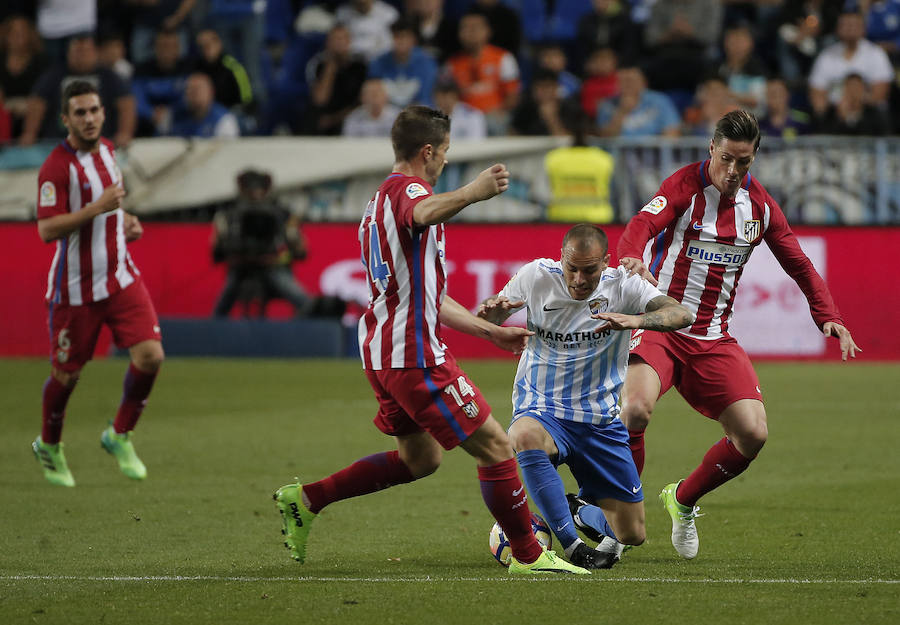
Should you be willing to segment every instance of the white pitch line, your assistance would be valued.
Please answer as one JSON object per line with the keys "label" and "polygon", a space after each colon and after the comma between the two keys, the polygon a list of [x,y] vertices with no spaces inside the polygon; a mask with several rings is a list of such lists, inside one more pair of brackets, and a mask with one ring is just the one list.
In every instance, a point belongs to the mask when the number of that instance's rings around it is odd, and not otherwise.
{"label": "white pitch line", "polygon": [[[55,575],[0,575],[0,581],[72,581],[95,582],[180,582],[203,581],[226,582],[338,582],[365,583],[392,583],[397,582],[416,583],[473,582],[498,581],[559,581],[573,579],[568,576],[556,576],[520,578],[512,577],[394,577],[315,577],[311,576],[293,577],[215,576],[194,575],[98,576]],[[698,583],[709,584],[780,584],[825,585],[900,584],[900,579],[845,579],[743,578],[713,579],[688,579],[643,577],[603,578],[594,578],[606,582],[659,583],[688,584]]]}

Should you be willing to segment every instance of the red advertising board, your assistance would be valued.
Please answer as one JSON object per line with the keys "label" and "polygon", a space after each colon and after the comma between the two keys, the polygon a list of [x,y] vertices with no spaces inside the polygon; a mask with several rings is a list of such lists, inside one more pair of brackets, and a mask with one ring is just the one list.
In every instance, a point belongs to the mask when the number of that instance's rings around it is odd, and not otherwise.
{"label": "red advertising board", "polygon": [[[900,228],[827,228],[795,227],[802,245],[826,280],[866,360],[900,360],[900,335],[887,320],[900,306],[900,280],[889,256],[900,247]],[[762,245],[754,254],[741,281],[732,329],[754,358],[839,358],[835,339],[824,340],[813,325],[803,296]],[[210,252],[211,229],[208,225],[147,223],[143,239],[131,245],[132,256],[142,273],[161,317],[209,317],[224,281],[225,267],[213,264]],[[449,295],[473,310],[480,300],[499,290],[516,268],[536,257],[558,257],[565,224],[452,224],[448,227]],[[53,246],[41,243],[34,224],[0,224],[0,318],[0,355],[45,355],[47,351],[46,311],[43,300]],[[361,265],[355,224],[306,224],[304,230],[310,246],[308,259],[295,265],[296,277],[310,292],[336,294],[364,305],[366,289]],[[500,356],[505,354],[481,340],[446,330],[444,338],[458,358]],[[285,318],[291,314],[288,304],[277,302],[270,307],[270,316]],[[613,252],[622,226],[607,227]],[[97,349],[105,353],[109,338]]]}

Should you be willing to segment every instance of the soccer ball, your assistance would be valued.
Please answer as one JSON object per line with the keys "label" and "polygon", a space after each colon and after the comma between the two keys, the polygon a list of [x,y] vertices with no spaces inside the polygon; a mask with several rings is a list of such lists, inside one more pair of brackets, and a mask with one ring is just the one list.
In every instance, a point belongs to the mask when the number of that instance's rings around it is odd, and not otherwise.
{"label": "soccer ball", "polygon": [[[489,543],[491,552],[498,563],[504,566],[509,566],[512,556],[511,546],[505,534],[497,522],[491,528]],[[551,531],[548,525],[542,517],[535,513],[531,513],[531,520],[532,530],[539,543],[545,548],[549,549],[552,543],[552,538]]]}

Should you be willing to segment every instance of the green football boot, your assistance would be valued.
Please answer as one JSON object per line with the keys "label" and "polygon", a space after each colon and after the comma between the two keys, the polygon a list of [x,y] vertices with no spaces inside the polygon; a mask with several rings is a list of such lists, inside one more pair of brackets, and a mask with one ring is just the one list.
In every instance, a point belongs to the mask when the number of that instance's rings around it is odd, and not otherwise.
{"label": "green football boot", "polygon": [[130,439],[131,431],[120,434],[116,433],[111,425],[101,434],[101,445],[107,452],[115,457],[123,474],[134,480],[144,480],[147,476],[147,469],[136,453],[132,442]]}
{"label": "green football boot", "polygon": [[676,498],[676,493],[679,482],[669,484],[663,489],[659,496],[672,520],[672,543],[677,552],[685,559],[693,559],[697,555],[699,547],[699,540],[695,524],[695,518],[701,515],[699,506],[686,506],[679,503]]}
{"label": "green football boot", "polygon": [[306,547],[311,524],[317,515],[309,510],[302,501],[302,484],[296,483],[283,486],[276,491],[273,496],[282,518],[284,541],[285,546],[289,549],[292,558],[300,563],[305,561]]}
{"label": "green football boot", "polygon": [[41,463],[45,478],[51,483],[59,486],[74,487],[75,483],[73,476],[67,465],[63,450],[63,445],[61,442],[54,445],[45,444],[39,435],[32,443],[32,449],[38,462]]}
{"label": "green football boot", "polygon": [[586,569],[570,563],[556,556],[555,552],[544,550],[540,557],[535,562],[528,564],[524,564],[512,557],[508,570],[509,574],[516,575],[565,574],[590,575],[590,571]]}

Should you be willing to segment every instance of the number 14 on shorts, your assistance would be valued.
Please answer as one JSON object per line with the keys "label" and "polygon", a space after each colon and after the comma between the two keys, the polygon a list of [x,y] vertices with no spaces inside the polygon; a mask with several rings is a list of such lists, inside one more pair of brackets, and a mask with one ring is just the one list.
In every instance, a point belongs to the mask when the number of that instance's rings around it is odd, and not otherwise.
{"label": "number 14 on shorts", "polygon": [[[474,400],[475,396],[475,392],[464,376],[459,376],[456,381],[456,386],[452,383],[444,388],[444,392],[452,396],[457,405],[461,408],[468,418],[473,419],[478,416],[479,412],[478,404]],[[467,395],[472,397],[473,401],[464,399]]]}

